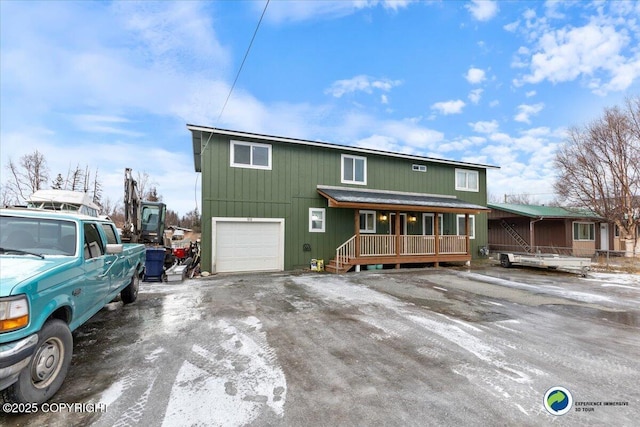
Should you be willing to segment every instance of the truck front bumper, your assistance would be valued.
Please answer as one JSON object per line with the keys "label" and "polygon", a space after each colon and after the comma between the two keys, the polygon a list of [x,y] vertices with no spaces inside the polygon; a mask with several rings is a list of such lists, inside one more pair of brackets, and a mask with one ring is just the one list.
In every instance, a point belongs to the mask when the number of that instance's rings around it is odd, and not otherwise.
{"label": "truck front bumper", "polygon": [[4,390],[11,385],[16,382],[20,373],[30,362],[36,348],[38,341],[38,334],[33,334],[23,339],[5,344],[0,344],[0,390]]}

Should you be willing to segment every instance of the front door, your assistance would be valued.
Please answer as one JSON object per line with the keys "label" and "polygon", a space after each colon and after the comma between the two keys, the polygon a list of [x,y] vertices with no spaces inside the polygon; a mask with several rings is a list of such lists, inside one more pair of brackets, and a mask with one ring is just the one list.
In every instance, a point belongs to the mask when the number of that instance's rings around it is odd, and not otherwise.
{"label": "front door", "polygon": [[[405,213],[401,213],[400,216],[400,225],[401,235],[406,235],[407,233],[407,214]],[[390,234],[395,236],[396,232],[396,226],[395,213],[391,213],[390,216]]]}
{"label": "front door", "polygon": [[609,249],[609,234],[608,232],[609,228],[607,223],[601,223],[600,226],[600,249],[604,251],[608,251]]}

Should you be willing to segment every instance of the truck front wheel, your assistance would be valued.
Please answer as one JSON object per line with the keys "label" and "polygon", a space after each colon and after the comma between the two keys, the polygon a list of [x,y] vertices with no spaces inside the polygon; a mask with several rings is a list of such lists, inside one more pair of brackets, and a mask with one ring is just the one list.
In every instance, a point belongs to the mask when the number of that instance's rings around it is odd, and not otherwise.
{"label": "truck front wheel", "polygon": [[57,319],[53,319],[46,322],[38,334],[39,340],[34,354],[30,363],[20,374],[17,382],[4,391],[4,399],[10,402],[25,403],[43,403],[50,399],[60,388],[67,374],[70,364],[72,355],[73,339],[69,328],[65,322]]}
{"label": "truck front wheel", "polygon": [[136,301],[138,295],[139,285],[139,278],[136,272],[132,277],[129,285],[121,291],[121,298],[124,304],[128,304],[132,303]]}

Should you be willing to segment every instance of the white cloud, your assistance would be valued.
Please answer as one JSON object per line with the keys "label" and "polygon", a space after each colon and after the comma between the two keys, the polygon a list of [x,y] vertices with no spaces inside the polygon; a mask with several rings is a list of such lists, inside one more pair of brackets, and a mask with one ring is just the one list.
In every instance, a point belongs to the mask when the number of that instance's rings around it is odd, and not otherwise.
{"label": "white cloud", "polygon": [[[640,51],[634,47],[639,43],[633,20],[626,21],[612,17],[603,17],[593,16],[585,26],[568,26],[558,29],[552,29],[546,18],[537,19],[534,14],[530,14],[527,29],[527,37],[535,42],[534,48],[521,47],[511,66],[518,68],[528,67],[529,72],[513,81],[516,86],[527,84],[536,84],[546,80],[553,83],[573,81],[580,78],[595,94],[604,95],[612,91],[625,91],[640,77]],[[556,9],[550,9],[557,13]]]}
{"label": "white cloud", "polygon": [[539,103],[531,105],[523,104],[517,106],[518,112],[514,118],[515,121],[520,122],[526,123],[530,123],[530,117],[540,112],[544,107],[544,103]]}
{"label": "white cloud", "polygon": [[489,0],[473,0],[468,4],[464,6],[466,7],[474,18],[479,21],[488,21],[497,15],[499,10],[497,2]]}
{"label": "white cloud", "polygon": [[536,95],[536,91],[534,90],[532,90],[527,92],[526,91],[525,96],[528,98],[532,97]]}
{"label": "white cloud", "polygon": [[455,114],[460,114],[465,106],[465,102],[461,100],[450,100],[452,101],[438,102],[431,106],[431,109],[435,110],[444,115]]}
{"label": "white cloud", "polygon": [[387,95],[383,94],[382,94],[380,99],[382,104],[388,104],[388,99]]}
{"label": "white cloud", "polygon": [[484,70],[477,68],[470,68],[467,73],[465,77],[467,81],[471,84],[478,84],[486,80],[486,75]]}
{"label": "white cloud", "polygon": [[488,134],[496,132],[499,127],[499,123],[495,120],[490,121],[481,121],[473,123],[469,123],[469,125],[473,130],[475,132]]}
{"label": "white cloud", "polygon": [[330,87],[325,90],[325,93],[333,96],[339,98],[346,94],[357,92],[373,93],[373,88],[384,92],[389,92],[392,88],[400,85],[401,81],[397,80],[383,79],[377,79],[364,75],[359,75],[349,79],[339,80],[332,83]]}
{"label": "white cloud", "polygon": [[[298,22],[309,20],[328,19],[336,19],[351,15],[359,11],[381,6],[385,9],[396,12],[400,9],[407,7],[416,0],[368,0],[313,1],[290,0],[285,2],[281,1],[270,2],[265,17],[267,21],[275,23]],[[261,13],[265,5],[260,2],[256,2],[254,6],[256,13]]]}
{"label": "white cloud", "polygon": [[481,96],[484,90],[482,89],[475,89],[471,91],[470,92],[468,96],[469,100],[474,104],[478,104],[481,98]]}

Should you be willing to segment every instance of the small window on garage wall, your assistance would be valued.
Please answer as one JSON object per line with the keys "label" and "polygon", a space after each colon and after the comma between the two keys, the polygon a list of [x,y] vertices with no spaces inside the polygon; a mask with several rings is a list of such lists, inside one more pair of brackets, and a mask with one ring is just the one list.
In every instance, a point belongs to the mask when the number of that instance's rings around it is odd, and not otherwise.
{"label": "small window on garage wall", "polygon": [[376,233],[376,211],[362,210],[360,212],[360,233]]}
{"label": "small window on garage wall", "polygon": [[325,232],[325,226],[326,222],[325,209],[323,208],[309,208],[309,232]]}

